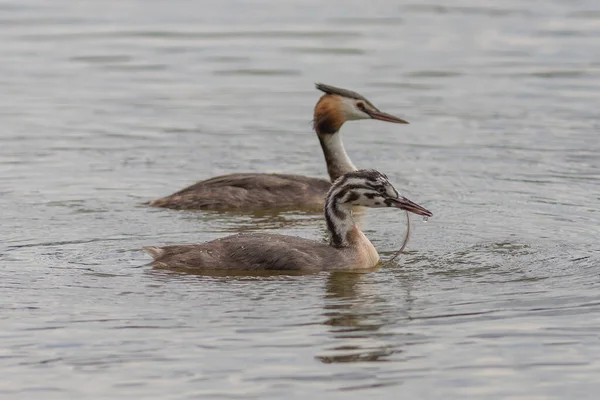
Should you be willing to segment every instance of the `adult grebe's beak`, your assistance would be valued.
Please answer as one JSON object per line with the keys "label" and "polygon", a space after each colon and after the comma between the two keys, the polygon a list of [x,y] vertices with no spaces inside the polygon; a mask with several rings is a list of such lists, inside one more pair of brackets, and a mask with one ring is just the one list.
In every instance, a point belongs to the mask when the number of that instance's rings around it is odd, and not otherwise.
{"label": "adult grebe's beak", "polygon": [[398,208],[423,216],[430,217],[433,215],[430,211],[419,205],[404,197],[401,196],[397,198],[392,198],[386,199],[386,205]]}
{"label": "adult grebe's beak", "polygon": [[392,115],[384,112],[372,110],[363,110],[372,118],[378,120],[395,123],[407,124],[410,123],[402,119]]}

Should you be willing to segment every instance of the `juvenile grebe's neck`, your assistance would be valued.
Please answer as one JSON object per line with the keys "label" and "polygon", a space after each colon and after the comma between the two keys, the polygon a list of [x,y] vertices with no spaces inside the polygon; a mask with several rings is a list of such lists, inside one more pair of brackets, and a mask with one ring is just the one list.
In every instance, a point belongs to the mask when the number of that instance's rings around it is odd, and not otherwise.
{"label": "juvenile grebe's neck", "polygon": [[351,206],[327,203],[325,210],[325,218],[330,238],[330,245],[337,248],[345,247],[349,247],[351,243],[349,235],[356,226],[352,217],[352,213]]}
{"label": "juvenile grebe's neck", "polygon": [[354,232],[359,230],[355,223],[352,214],[352,200],[358,198],[356,194],[351,192],[352,188],[351,186],[338,185],[330,190],[325,200],[324,214],[330,238],[330,245],[337,248],[353,246],[354,242]]}

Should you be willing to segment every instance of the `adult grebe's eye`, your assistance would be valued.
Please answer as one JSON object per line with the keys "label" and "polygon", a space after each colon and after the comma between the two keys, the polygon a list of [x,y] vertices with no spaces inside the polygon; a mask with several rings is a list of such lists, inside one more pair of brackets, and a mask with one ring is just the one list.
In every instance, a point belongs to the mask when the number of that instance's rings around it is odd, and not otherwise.
{"label": "adult grebe's eye", "polygon": [[359,109],[365,111],[366,109],[365,104],[362,102],[357,102],[356,105]]}

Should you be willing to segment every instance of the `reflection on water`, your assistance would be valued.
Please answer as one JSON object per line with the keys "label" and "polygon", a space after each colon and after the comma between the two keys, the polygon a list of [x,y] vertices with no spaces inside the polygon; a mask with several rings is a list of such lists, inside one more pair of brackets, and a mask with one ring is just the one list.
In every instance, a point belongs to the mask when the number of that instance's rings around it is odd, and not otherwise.
{"label": "reflection on water", "polygon": [[[525,1],[375,2],[199,2],[190,0],[94,2],[8,0],[0,4],[2,32],[0,74],[0,281],[2,398],[142,398],[146,399],[315,397],[374,398],[472,399],[491,398],[595,398],[600,367],[598,282],[598,183],[600,179],[598,118],[600,13],[596,1],[545,1],[542,6]],[[312,109],[320,94],[313,89],[317,81],[357,90],[385,110],[406,116],[412,124],[401,127],[364,120],[345,125],[342,132],[347,152],[357,166],[384,171],[402,193],[435,213],[426,225],[415,219],[409,245],[399,258],[370,274],[195,274],[151,269],[143,245],[203,242],[242,231],[264,231],[327,240],[321,210],[279,210],[253,214],[162,210],[140,204],[205,178],[234,172],[279,172],[325,177],[326,172],[319,144],[311,128]],[[361,227],[386,261],[398,249],[405,230],[404,214],[385,209],[356,213]]]}
{"label": "reflection on water", "polygon": [[377,344],[379,331],[385,324],[385,316],[380,312],[381,305],[376,303],[385,303],[385,298],[366,293],[363,283],[366,275],[353,273],[335,272],[330,274],[327,279],[324,311],[323,315],[326,319],[324,323],[330,327],[329,331],[333,339],[338,339],[335,346],[327,349],[324,354],[316,355],[317,359],[324,363],[340,363],[374,361],[385,361],[388,356],[401,351],[398,345],[393,345],[389,343]]}

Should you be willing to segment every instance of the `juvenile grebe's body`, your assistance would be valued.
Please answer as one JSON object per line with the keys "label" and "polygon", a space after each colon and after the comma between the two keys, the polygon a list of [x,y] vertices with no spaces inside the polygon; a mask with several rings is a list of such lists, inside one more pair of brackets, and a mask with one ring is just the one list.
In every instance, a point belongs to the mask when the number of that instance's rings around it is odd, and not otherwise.
{"label": "juvenile grebe's body", "polygon": [[315,106],[313,124],[323,151],[330,180],[297,175],[258,173],[238,173],[221,176],[198,182],[169,196],[151,201],[150,206],[178,209],[235,210],[256,210],[274,208],[322,208],[323,200],[332,182],[344,174],[356,170],[345,150],[339,130],[346,121],[365,119],[374,119],[397,123],[408,123],[402,119],[382,112],[359,93],[322,84],[316,84],[317,88],[325,93]]}
{"label": "juvenile grebe's body", "polygon": [[379,263],[379,256],[375,248],[354,222],[352,215],[352,207],[356,206],[375,207],[394,207],[425,216],[431,216],[431,212],[400,195],[383,174],[373,170],[361,170],[347,173],[334,182],[329,191],[325,201],[324,212],[330,239],[329,244],[292,236],[261,233],[244,233],[226,237],[201,244],[158,247],[145,247],[146,251],[154,258],[153,265],[157,267],[179,269],[206,270],[369,270]]}

